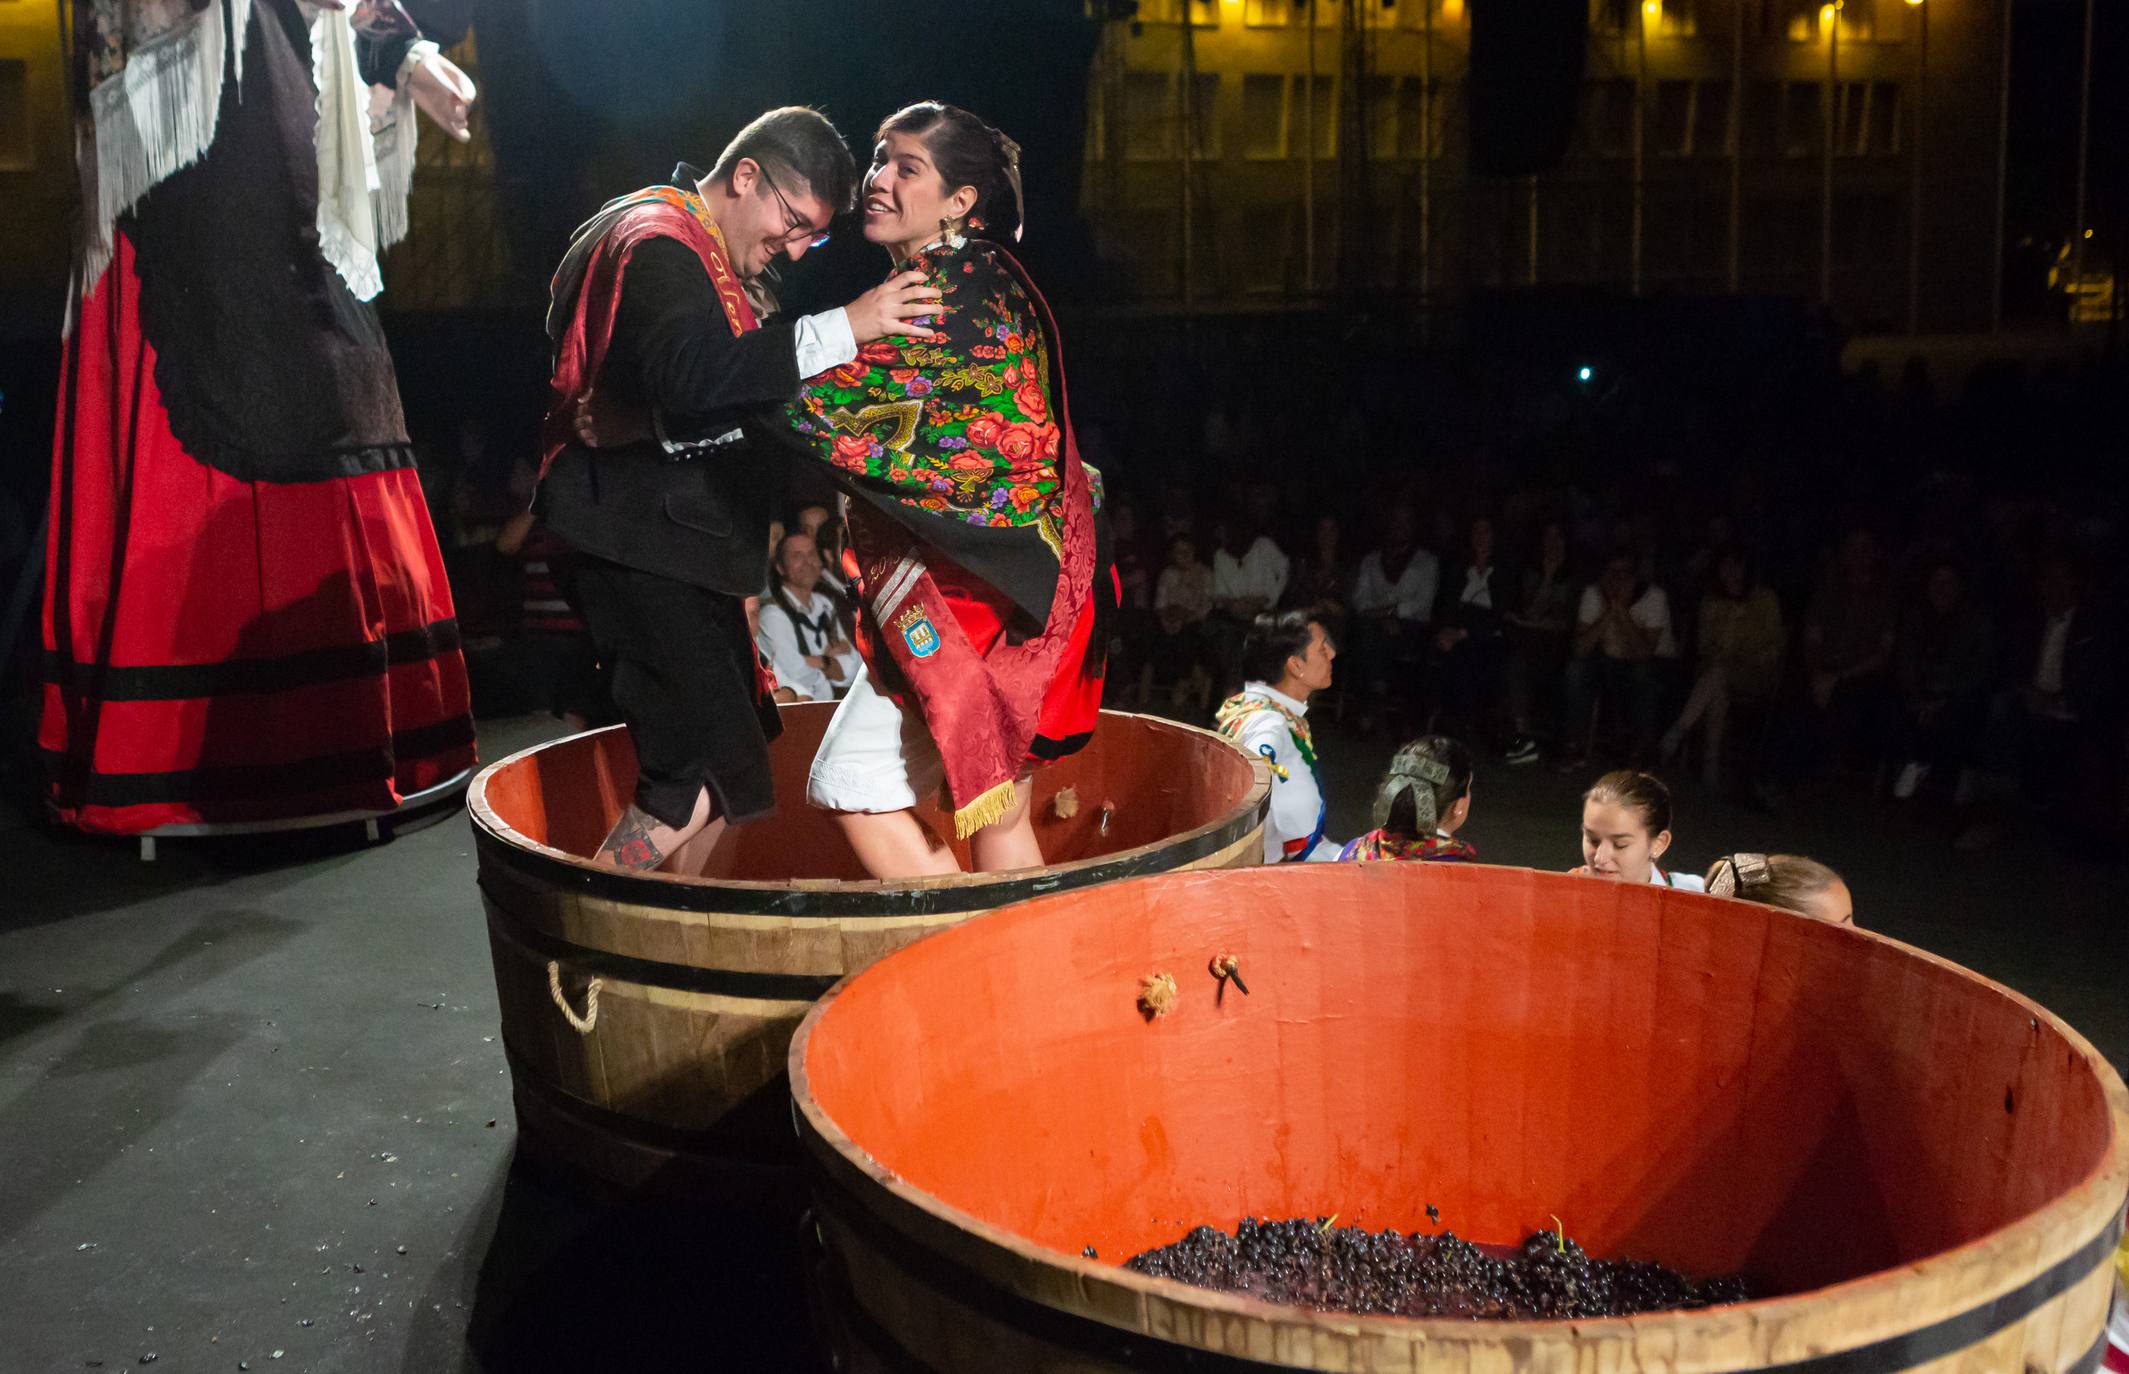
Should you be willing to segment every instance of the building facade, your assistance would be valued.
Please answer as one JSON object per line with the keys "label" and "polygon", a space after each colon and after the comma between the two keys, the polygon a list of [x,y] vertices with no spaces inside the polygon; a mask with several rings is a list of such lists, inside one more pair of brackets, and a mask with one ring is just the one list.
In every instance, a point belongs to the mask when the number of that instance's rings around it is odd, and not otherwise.
{"label": "building facade", "polygon": [[1338,291],[1444,300],[1476,287],[1573,284],[1644,294],[1667,292],[1783,294],[1824,302],[1852,329],[1946,331],[1989,326],[1998,284],[2005,0],[1593,0],[1574,132],[1559,165],[1528,178],[1476,174],[1469,159],[1469,18],[1465,0],[1162,0],[1144,0],[1132,15],[1109,19],[1093,75],[1085,185],[1087,214],[1119,291],[1138,299],[1210,307],[1301,300]]}

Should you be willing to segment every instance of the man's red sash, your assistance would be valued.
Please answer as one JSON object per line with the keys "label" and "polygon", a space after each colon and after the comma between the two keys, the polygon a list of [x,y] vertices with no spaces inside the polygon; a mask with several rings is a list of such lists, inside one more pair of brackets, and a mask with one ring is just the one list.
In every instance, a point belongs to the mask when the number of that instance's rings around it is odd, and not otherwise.
{"label": "man's red sash", "polygon": [[759,323],[732,266],[721,235],[699,197],[675,187],[652,187],[612,201],[581,229],[557,276],[555,290],[562,291],[581,254],[587,254],[569,323],[556,344],[548,407],[541,431],[541,477],[564,446],[576,441],[577,422],[588,415],[597,433],[650,433],[648,417],[626,413],[595,391],[618,309],[626,265],[636,247],[650,238],[668,237],[686,244],[700,259],[735,335],[757,328]]}

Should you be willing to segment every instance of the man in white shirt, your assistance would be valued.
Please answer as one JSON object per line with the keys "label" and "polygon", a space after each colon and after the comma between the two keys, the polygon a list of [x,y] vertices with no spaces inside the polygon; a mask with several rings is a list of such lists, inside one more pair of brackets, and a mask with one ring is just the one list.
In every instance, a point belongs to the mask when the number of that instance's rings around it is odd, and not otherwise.
{"label": "man in white shirt", "polygon": [[1637,586],[1634,558],[1624,553],[1610,557],[1599,580],[1584,589],[1578,611],[1572,653],[1563,686],[1564,705],[1562,771],[1582,767],[1581,742],[1587,735],[1600,696],[1614,704],[1633,730],[1632,750],[1640,753],[1654,740],[1664,672],[1679,656],[1666,592],[1658,585]]}
{"label": "man in white shirt", "polygon": [[1216,728],[1247,752],[1266,759],[1272,773],[1272,796],[1263,836],[1265,863],[1335,860],[1342,845],[1324,838],[1327,810],[1306,714],[1309,697],[1331,685],[1336,648],[1322,625],[1303,610],[1258,617],[1244,646],[1245,687],[1218,708]]}
{"label": "man in white shirt", "polygon": [[775,582],[760,609],[757,642],[780,684],[793,690],[801,700],[832,701],[849,689],[861,661],[845,627],[839,623],[835,602],[821,590],[821,561],[813,537],[795,530],[781,540],[774,561]]}
{"label": "man in white shirt", "polygon": [[1255,618],[1275,610],[1290,578],[1290,559],[1250,516],[1239,510],[1230,516],[1229,533],[1222,539],[1212,559],[1212,597],[1215,614],[1204,626],[1215,653],[1221,678],[1231,682],[1238,672],[1243,643]]}
{"label": "man in white shirt", "polygon": [[1360,692],[1371,704],[1415,696],[1426,649],[1426,629],[1432,618],[1439,582],[1439,561],[1434,553],[1418,545],[1418,521],[1410,506],[1393,506],[1385,518],[1383,547],[1363,557],[1351,595],[1354,674]]}

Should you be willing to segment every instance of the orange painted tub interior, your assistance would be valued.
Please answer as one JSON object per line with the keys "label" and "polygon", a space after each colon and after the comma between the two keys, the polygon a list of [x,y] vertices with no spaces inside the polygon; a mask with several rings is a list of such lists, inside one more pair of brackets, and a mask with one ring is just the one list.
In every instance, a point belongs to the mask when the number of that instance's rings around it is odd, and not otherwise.
{"label": "orange painted tub interior", "polygon": [[[1968,973],[1869,934],[1736,902],[1512,869],[1375,863],[1171,875],[1050,897],[987,916],[899,952],[846,982],[818,1012],[804,1049],[807,1084],[821,1111],[888,1170],[952,1208],[1074,1258],[1089,1244],[1113,1262],[1205,1223],[1337,1213],[1342,1224],[1427,1230],[1430,1203],[1447,1229],[1480,1242],[1512,1242],[1559,1219],[1592,1254],[1657,1260],[1696,1273],[1745,1272],[1771,1296],[1859,1276],[1967,1242],[2034,1210],[2099,1169],[2114,1131],[2104,1085],[2067,1038],[2023,1001]],[[1183,995],[1167,1018],[1148,1023],[1133,1005],[1140,978],[1171,971]],[[1217,991],[1207,960],[1235,953],[1251,995]]]}
{"label": "orange painted tub interior", "polygon": [[[1205,734],[1151,718],[1106,712],[1091,742],[1081,752],[1037,772],[1036,831],[1046,859],[1052,867],[1158,843],[1232,814],[1255,783],[1249,759]],[[615,727],[560,740],[510,760],[486,776],[485,800],[503,822],[532,842],[579,856],[593,854],[633,792],[637,762],[625,729]],[[783,707],[784,733],[770,746],[779,810],[770,817],[728,831],[703,876],[707,878],[772,882],[801,879],[859,880],[865,877],[830,816],[805,804],[806,774],[835,707],[827,703]],[[935,804],[921,809],[937,834],[952,836],[952,827]],[[1054,799],[1066,787],[1074,792],[1078,809],[1069,817],[1059,815]],[[966,842],[953,842],[965,870],[968,865]]]}

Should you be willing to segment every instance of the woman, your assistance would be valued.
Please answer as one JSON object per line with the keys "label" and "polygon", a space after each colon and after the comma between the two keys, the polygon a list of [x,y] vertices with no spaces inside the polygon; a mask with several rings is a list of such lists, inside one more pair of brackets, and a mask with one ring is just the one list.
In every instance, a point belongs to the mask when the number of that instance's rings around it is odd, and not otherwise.
{"label": "woman", "polygon": [[1705,880],[1696,874],[1667,872],[1655,863],[1672,847],[1672,797],[1667,785],[1653,775],[1635,770],[1616,770],[1601,777],[1584,795],[1581,828],[1583,865],[1571,871],[1574,875],[1633,884],[1650,884],[1692,891],[1705,890]]}
{"label": "woman", "polygon": [[1704,721],[1703,781],[1712,786],[1720,780],[1722,752],[1731,705],[1764,706],[1777,687],[1786,638],[1776,593],[1755,578],[1746,551],[1734,546],[1716,555],[1714,583],[1701,603],[1699,615],[1698,662],[1694,685],[1680,715],[1661,739],[1661,757],[1673,759],[1694,727]]}
{"label": "woman", "polygon": [[1096,623],[1116,606],[1108,551],[1096,528],[1098,475],[1081,463],[1069,427],[1054,325],[1022,267],[986,233],[1017,232],[1022,212],[1017,144],[963,109],[926,101],[895,113],[881,127],[863,193],[863,234],[942,293],[934,338],[866,344],[856,361],[808,381],[791,418],[848,494],[865,666],[831,723],[809,776],[808,801],[834,813],[865,869],[878,878],[901,878],[958,872],[956,855],[920,821],[914,808],[944,787],[947,808],[979,871],[1041,866],[1026,786],[1035,766],[1075,752],[1092,735],[1102,688],[1104,634]]}
{"label": "woman", "polygon": [[[474,726],[454,604],[401,411],[393,364],[374,307],[382,250],[405,233],[417,107],[462,142],[474,89],[400,5],[191,2],[72,5],[85,205],[66,348],[51,495],[43,622],[47,677],[39,739],[51,766],[48,802],[58,820],[86,831],[130,835],[204,825],[273,825],[351,812],[378,814],[458,780],[474,763]],[[464,31],[470,4],[406,0],[445,42]]]}
{"label": "woman", "polygon": [[1349,843],[1338,857],[1345,861],[1476,862],[1475,848],[1455,835],[1469,818],[1474,764],[1469,750],[1456,740],[1442,736],[1424,736],[1399,749],[1378,788],[1373,815],[1378,828]]}
{"label": "woman", "polygon": [[1853,898],[1843,878],[1828,866],[1806,857],[1786,854],[1738,853],[1720,857],[1704,876],[1705,888],[1711,895],[1764,903],[1841,924],[1854,924]]}

